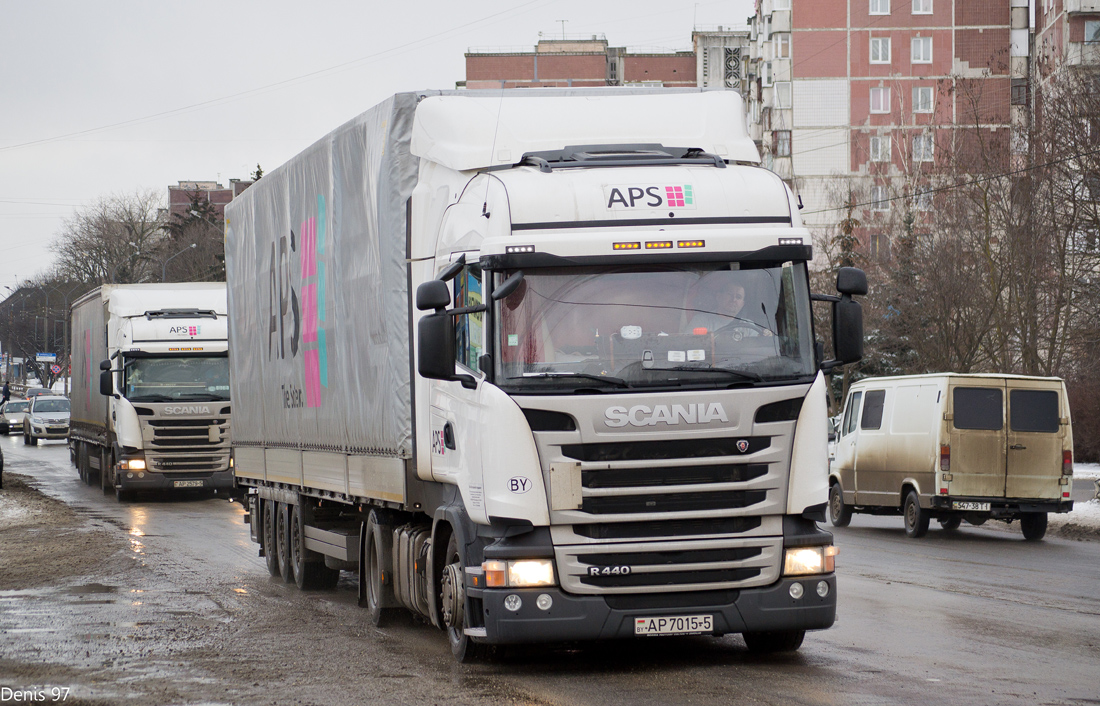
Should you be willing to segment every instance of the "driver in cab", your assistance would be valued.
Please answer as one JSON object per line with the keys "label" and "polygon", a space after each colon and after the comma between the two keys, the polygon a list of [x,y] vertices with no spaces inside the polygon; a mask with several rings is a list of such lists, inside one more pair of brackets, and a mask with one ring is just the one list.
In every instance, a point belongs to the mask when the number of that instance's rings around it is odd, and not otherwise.
{"label": "driver in cab", "polygon": [[749,318],[745,310],[746,298],[746,285],[740,277],[741,273],[731,271],[711,273],[702,279],[693,308],[695,312],[688,325],[687,331],[695,335],[720,334],[728,334],[736,340],[751,336],[772,336],[771,331]]}

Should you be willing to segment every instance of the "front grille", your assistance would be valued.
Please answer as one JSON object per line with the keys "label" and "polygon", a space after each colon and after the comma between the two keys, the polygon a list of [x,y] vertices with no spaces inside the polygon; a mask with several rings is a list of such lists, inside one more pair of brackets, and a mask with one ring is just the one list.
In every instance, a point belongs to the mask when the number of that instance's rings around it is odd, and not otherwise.
{"label": "front grille", "polygon": [[[227,470],[230,451],[229,442],[229,420],[225,418],[191,419],[146,419],[142,422],[152,429],[152,439],[146,438],[146,459],[151,470],[162,471],[218,471]],[[211,440],[211,427],[215,428],[215,440]]]}
{"label": "front grille", "polygon": [[655,513],[685,512],[724,509],[743,508],[762,502],[767,499],[767,492],[763,490],[746,491],[730,490],[728,491],[679,493],[673,493],[662,495],[653,495],[648,493],[643,495],[587,497],[583,499],[581,508],[584,513],[597,514]]}
{"label": "front grille", "polygon": [[704,535],[740,534],[753,530],[761,525],[761,517],[734,517],[699,520],[665,520],[642,522],[598,523],[574,525],[572,529],[577,535],[593,539],[637,539],[653,537],[682,537]]}
{"label": "front grille", "polygon": [[616,468],[612,469],[584,470],[582,474],[582,485],[586,488],[622,488],[745,482],[766,475],[768,471],[767,464],[724,464],[720,465],[701,465],[682,467]]}
{"label": "front grille", "polygon": [[771,437],[762,437],[697,439],[627,442],[573,444],[563,445],[560,450],[565,457],[586,462],[617,461],[644,461],[733,456],[742,456],[756,453],[770,447]]}
{"label": "front grille", "polygon": [[745,539],[726,539],[652,543],[619,544],[614,547],[614,551],[602,551],[599,547],[581,546],[558,547],[556,551],[562,587],[569,592],[584,594],[600,594],[718,590],[770,584],[778,578],[781,536]]}

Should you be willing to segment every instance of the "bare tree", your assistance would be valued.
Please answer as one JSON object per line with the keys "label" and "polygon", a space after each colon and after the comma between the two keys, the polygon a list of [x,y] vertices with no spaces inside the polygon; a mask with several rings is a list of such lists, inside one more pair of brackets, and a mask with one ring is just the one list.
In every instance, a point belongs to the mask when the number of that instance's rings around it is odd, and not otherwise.
{"label": "bare tree", "polygon": [[65,277],[77,281],[110,283],[155,281],[160,278],[158,249],[164,236],[163,200],[153,189],[104,197],[80,210],[66,222],[53,244],[57,257],[57,267]]}

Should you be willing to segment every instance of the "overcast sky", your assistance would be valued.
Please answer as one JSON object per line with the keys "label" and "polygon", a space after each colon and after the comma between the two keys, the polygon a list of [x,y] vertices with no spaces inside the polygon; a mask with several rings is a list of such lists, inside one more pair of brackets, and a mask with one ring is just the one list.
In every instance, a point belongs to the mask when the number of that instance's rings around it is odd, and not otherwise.
{"label": "overcast sky", "polygon": [[0,294],[51,265],[50,245],[74,210],[108,195],[153,188],[167,196],[167,186],[182,181],[247,179],[257,164],[270,171],[332,129],[397,91],[454,87],[464,77],[464,53],[472,48],[532,48],[539,38],[601,34],[613,45],[636,49],[691,50],[691,28],[743,27],[752,11],[752,0],[683,1],[667,0],[476,0],[472,2],[409,1],[399,2],[313,0],[309,2],[216,0],[104,2],[2,0],[0,19]]}

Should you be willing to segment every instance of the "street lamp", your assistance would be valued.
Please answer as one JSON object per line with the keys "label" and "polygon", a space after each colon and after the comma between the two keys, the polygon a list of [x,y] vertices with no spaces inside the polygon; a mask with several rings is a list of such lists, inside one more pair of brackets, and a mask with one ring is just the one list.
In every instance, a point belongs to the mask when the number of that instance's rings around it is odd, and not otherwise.
{"label": "street lamp", "polygon": [[195,248],[198,244],[193,243],[188,246],[182,250],[168,257],[164,262],[162,266],[162,283],[166,281],[166,271],[167,263],[172,259],[186,252],[191,249]]}

